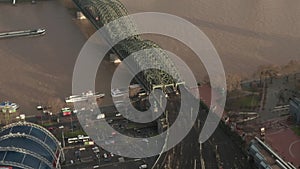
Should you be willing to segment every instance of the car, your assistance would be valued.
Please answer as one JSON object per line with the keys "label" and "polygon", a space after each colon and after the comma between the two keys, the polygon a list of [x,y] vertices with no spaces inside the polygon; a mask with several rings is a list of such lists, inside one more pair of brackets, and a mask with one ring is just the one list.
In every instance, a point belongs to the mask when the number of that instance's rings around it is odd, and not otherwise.
{"label": "car", "polygon": [[97,154],[98,153],[101,151],[99,149],[95,149],[93,152]]}
{"label": "car", "polygon": [[91,149],[94,150],[100,149],[96,146]]}
{"label": "car", "polygon": [[143,164],[139,166],[139,169],[147,169],[147,167],[148,169],[147,164]]}
{"label": "car", "polygon": [[87,149],[83,147],[78,149],[80,150],[78,151],[85,151]]}
{"label": "car", "polygon": [[105,118],[105,114],[100,113],[102,114],[97,115],[96,119],[99,120],[100,119],[104,119]]}
{"label": "car", "polygon": [[65,116],[70,116],[72,113],[71,109],[67,107],[65,107],[61,109],[61,111],[64,117]]}
{"label": "car", "polygon": [[43,106],[39,105],[35,108],[38,110],[43,110],[45,108]]}
{"label": "car", "polygon": [[48,130],[51,131],[55,130],[55,127],[49,127]]}
{"label": "car", "polygon": [[114,116],[119,117],[121,116],[121,113],[118,113]]}
{"label": "car", "polygon": [[141,140],[144,142],[149,143],[149,140],[145,138]]}
{"label": "car", "polygon": [[117,59],[113,61],[115,64],[121,63],[121,60],[119,59]]}
{"label": "car", "polygon": [[110,156],[106,153],[103,154],[104,161],[110,161],[112,159],[108,157]]}

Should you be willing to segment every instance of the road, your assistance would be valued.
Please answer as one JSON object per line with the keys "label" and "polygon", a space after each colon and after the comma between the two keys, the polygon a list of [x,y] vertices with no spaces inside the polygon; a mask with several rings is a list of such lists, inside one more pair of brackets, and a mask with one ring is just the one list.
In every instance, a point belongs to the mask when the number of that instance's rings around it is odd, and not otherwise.
{"label": "road", "polygon": [[[236,142],[226,134],[224,129],[219,125],[210,139],[201,145],[201,152],[200,149],[200,145],[198,141],[200,130],[205,121],[207,113],[203,110],[200,110],[198,117],[194,126],[189,133],[182,142],[172,150],[170,150],[170,153],[173,153],[175,159],[173,161],[171,167],[174,168],[196,169],[200,169],[202,165],[204,165],[206,169],[217,169],[221,167],[221,166],[225,169],[241,169],[241,168],[245,169],[249,168],[249,164],[246,158],[245,154],[243,154],[242,147],[236,144]],[[176,107],[170,107],[170,109],[175,110],[179,109],[181,103],[178,103],[178,99],[174,98],[175,104],[171,104]],[[176,114],[173,118],[171,114],[169,116],[170,120],[174,120],[176,118]],[[205,163],[201,165],[201,157]],[[198,120],[200,120],[200,126],[198,121]],[[164,166],[161,163],[160,166]]]}
{"label": "road", "polygon": [[140,165],[144,164],[144,162],[142,160],[138,159],[133,159],[123,162],[116,162],[104,164],[100,164],[100,166],[97,161],[90,161],[82,162],[81,164],[77,165],[67,165],[62,168],[64,169],[90,169],[95,166],[99,166],[100,169],[138,169]]}
{"label": "road", "polygon": [[[169,165],[173,168],[200,169],[202,165],[204,165],[206,169],[217,169],[222,165],[224,169],[241,168],[246,169],[249,165],[241,149],[225,132],[221,127],[218,127],[210,139],[201,145],[201,151],[198,140],[200,129],[204,123],[206,114],[204,110],[201,110],[193,127],[185,138],[174,148],[170,150],[166,153],[173,155],[174,159]],[[116,168],[132,169],[137,168],[142,163],[139,161],[133,161],[136,159],[129,159],[124,162],[120,162],[116,159],[110,163],[106,162],[101,163],[101,168],[107,168],[111,169]],[[64,168],[89,168],[98,165],[98,161],[96,157],[90,158],[91,154],[85,158],[87,159],[82,161],[80,164],[74,165],[67,164]],[[124,120],[118,120],[114,119],[116,111],[112,106],[109,107],[101,108],[103,113],[104,111],[110,119],[111,117],[116,122]],[[173,102],[168,109],[174,111],[178,111],[180,107],[179,99],[175,97],[170,97],[169,101]],[[160,168],[165,165],[167,161],[164,160],[164,154],[161,160],[155,168]],[[70,122],[68,117],[59,124],[60,125],[71,126]],[[177,117],[177,113],[170,113],[169,118],[170,121],[174,121]],[[152,158],[147,164],[154,163],[155,158]],[[73,120],[73,124],[77,124],[77,120]],[[201,164],[201,157],[205,163]]]}

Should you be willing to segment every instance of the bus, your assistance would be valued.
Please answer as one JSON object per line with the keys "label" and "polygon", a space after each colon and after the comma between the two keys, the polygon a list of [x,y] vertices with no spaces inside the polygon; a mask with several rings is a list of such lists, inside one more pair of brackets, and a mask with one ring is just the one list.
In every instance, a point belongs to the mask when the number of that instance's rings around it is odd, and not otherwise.
{"label": "bus", "polygon": [[79,141],[77,137],[73,138],[68,138],[68,143],[70,144],[77,143]]}

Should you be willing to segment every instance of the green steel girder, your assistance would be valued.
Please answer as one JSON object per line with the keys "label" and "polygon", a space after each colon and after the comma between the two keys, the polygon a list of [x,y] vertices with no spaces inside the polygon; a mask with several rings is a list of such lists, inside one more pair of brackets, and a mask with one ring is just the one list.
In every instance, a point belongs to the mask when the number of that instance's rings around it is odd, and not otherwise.
{"label": "green steel girder", "polygon": [[111,0],[103,0],[104,2],[116,11],[117,14],[118,12],[119,16],[119,17],[126,16],[128,15],[128,11],[127,10],[123,5],[124,4],[120,4],[119,2]]}
{"label": "green steel girder", "polygon": [[[102,1],[95,1],[94,4],[96,9],[97,17],[98,15],[101,19],[98,21],[102,23],[101,24],[100,26],[108,24],[108,23],[117,19],[121,17],[119,16],[122,16],[122,13],[119,12],[115,6],[111,5],[114,3],[106,3]],[[124,20],[120,21],[122,22],[116,23],[119,25],[115,25],[115,24],[109,27],[108,33],[110,40],[114,41],[117,39],[122,39],[120,36],[124,35],[125,33],[128,34],[136,34],[136,29],[132,21],[124,22]]]}
{"label": "green steel girder", "polygon": [[113,11],[109,8],[108,4],[107,6],[103,1],[96,1],[92,4],[94,4],[94,8],[96,9],[96,15],[100,17],[99,21],[100,21],[102,25],[106,25],[107,24],[111,21],[113,20],[111,19],[119,18],[117,17],[114,18]]}
{"label": "green steel girder", "polygon": [[[171,83],[174,86],[181,81],[180,76],[173,62],[169,57],[165,51],[161,49],[158,45],[153,42],[148,40],[144,40],[137,34],[137,30],[135,25],[131,19],[123,20],[115,25],[109,27],[109,30],[107,30],[109,40],[113,42],[117,39],[122,39],[123,35],[134,34],[137,35],[123,40],[113,47],[114,49],[121,59],[123,59],[132,54],[133,56],[133,61],[134,65],[127,65],[129,66],[133,66],[143,71],[143,75],[142,79],[144,84],[143,85],[149,89],[159,86],[170,86]],[[99,28],[121,17],[129,15],[125,6],[118,0],[77,0],[80,4],[82,6],[89,9],[93,14],[94,16],[98,16],[99,20],[97,22]],[[157,50],[149,50],[146,56],[141,56],[135,53],[141,50],[146,49],[150,49],[154,48]],[[151,65],[155,65],[158,69],[149,69],[145,70],[147,68]],[[161,70],[162,68],[166,70],[166,72]]]}
{"label": "green steel girder", "polygon": [[[140,69],[144,70],[151,65],[147,65],[149,64],[154,65],[158,68],[161,70],[149,70],[144,71],[146,81],[151,82],[152,87],[154,84],[155,86],[159,85],[164,84],[164,85],[177,83],[179,80],[179,75],[176,69],[174,69],[174,65],[172,61],[170,60],[168,56],[158,45],[151,41],[146,40],[142,41],[138,40],[126,39],[116,46],[116,49],[120,51],[120,53],[123,53],[126,57],[132,54],[135,61],[139,65]],[[135,54],[132,53],[145,49],[152,49],[150,48],[154,48],[157,50],[150,50],[146,51],[149,52],[146,57]],[[167,71],[171,73],[171,75],[165,72],[165,71],[161,71],[164,67]],[[122,52],[126,50],[126,53]]]}
{"label": "green steel girder", "polygon": [[[128,16],[128,13],[125,7],[119,1],[103,0],[106,1],[109,6],[113,9],[118,16],[118,18],[114,18],[113,20],[123,17],[123,16]],[[125,32],[130,33],[131,35],[135,34],[136,36],[137,32],[137,29],[134,23],[131,19],[130,17],[127,17],[126,20],[121,20],[119,26],[122,27],[122,31]],[[137,34],[136,38],[141,39]],[[129,31],[131,32],[128,32]]]}
{"label": "green steel girder", "polygon": [[[119,18],[117,14],[106,4],[102,1],[97,1],[99,2],[95,2],[95,8],[97,9],[97,13],[99,17],[100,17],[99,22],[101,22],[101,26],[104,25],[105,25],[118,18]],[[112,25],[112,26],[108,28],[111,28],[106,31],[108,31],[107,34],[109,37],[106,38],[108,38],[112,41],[117,38],[115,37],[118,36],[118,32],[121,32],[120,26]]]}
{"label": "green steel girder", "polygon": [[88,8],[94,5],[93,4],[91,1],[80,1],[80,5],[84,8]]}
{"label": "green steel girder", "polygon": [[114,3],[114,6],[115,4],[122,13],[123,15],[124,16],[128,15],[128,12],[125,6],[118,0],[106,0],[107,2],[111,2]]}

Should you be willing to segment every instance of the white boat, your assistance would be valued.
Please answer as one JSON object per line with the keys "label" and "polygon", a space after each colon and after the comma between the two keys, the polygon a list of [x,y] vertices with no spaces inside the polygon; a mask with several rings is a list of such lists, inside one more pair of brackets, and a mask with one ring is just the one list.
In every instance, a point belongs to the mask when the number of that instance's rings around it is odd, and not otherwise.
{"label": "white boat", "polygon": [[77,102],[86,101],[90,98],[94,98],[99,99],[104,97],[105,95],[105,94],[97,92],[95,93],[91,91],[87,91],[89,92],[83,93],[80,95],[73,95],[65,98],[66,103],[72,103]]}
{"label": "white boat", "polygon": [[72,103],[76,102],[85,101],[87,100],[87,97],[83,97],[80,96],[76,97],[67,97],[65,100],[66,103]]}
{"label": "white boat", "polygon": [[20,31],[16,31],[6,32],[0,33],[0,38],[8,38],[22,36],[30,36],[39,35],[43,35],[47,32],[46,31],[45,29],[42,29],[38,28],[40,29],[28,30]]}

